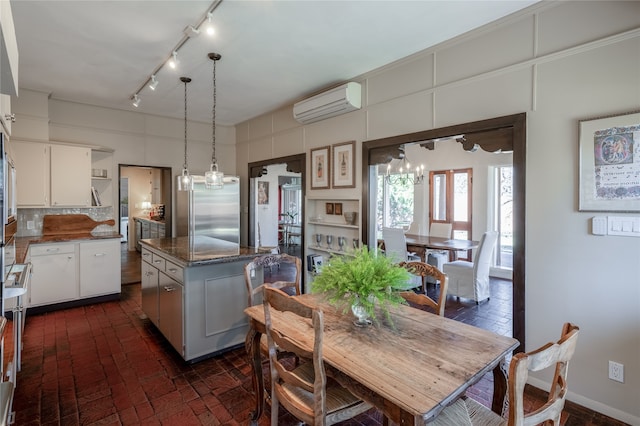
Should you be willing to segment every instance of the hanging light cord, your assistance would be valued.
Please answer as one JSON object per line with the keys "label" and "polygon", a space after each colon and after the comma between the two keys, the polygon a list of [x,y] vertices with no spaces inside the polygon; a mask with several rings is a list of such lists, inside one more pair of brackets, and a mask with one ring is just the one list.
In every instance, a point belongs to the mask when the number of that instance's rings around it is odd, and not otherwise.
{"label": "hanging light cord", "polygon": [[185,79],[184,84],[184,160],[183,169],[187,170],[187,82]]}
{"label": "hanging light cord", "polygon": [[216,157],[215,147],[216,139],[216,102],[217,96],[216,73],[216,64],[217,60],[215,58],[213,61],[213,75],[212,79],[213,83],[213,95],[212,118],[212,158],[211,160],[212,164],[217,164]]}

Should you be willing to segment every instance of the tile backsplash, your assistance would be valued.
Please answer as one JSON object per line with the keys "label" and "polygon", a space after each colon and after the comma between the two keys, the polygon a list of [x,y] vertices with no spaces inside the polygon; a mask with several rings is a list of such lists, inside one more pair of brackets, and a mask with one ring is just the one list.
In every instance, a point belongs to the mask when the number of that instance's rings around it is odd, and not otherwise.
{"label": "tile backsplash", "polygon": [[[90,207],[86,208],[17,208],[17,219],[18,223],[17,236],[38,236],[42,235],[43,221],[43,216],[48,215],[73,214],[85,214],[95,221],[102,221],[114,218],[112,207]],[[104,225],[100,225],[95,228],[93,232],[118,232],[117,219],[115,226]]]}

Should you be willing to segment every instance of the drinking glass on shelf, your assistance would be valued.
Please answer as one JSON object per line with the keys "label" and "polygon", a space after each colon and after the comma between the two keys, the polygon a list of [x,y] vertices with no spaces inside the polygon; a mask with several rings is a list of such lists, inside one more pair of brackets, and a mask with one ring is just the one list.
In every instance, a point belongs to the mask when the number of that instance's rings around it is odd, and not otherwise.
{"label": "drinking glass on shelf", "polygon": [[321,234],[316,234],[315,240],[316,238],[317,247],[321,247],[321,245],[320,245],[322,241],[323,235]]}
{"label": "drinking glass on shelf", "polygon": [[344,251],[344,247],[346,238],[342,236],[339,236],[338,239],[339,250],[342,251]]}
{"label": "drinking glass on shelf", "polygon": [[326,235],[327,247],[329,249],[331,249],[331,245],[333,241],[333,236],[331,235]]}

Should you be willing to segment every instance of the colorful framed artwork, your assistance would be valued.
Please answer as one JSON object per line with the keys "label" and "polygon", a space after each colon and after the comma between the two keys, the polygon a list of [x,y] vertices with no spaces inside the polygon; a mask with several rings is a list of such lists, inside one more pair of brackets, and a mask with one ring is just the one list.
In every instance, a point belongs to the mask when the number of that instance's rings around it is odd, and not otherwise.
{"label": "colorful framed artwork", "polygon": [[341,215],[343,214],[342,209],[342,203],[334,203],[334,214],[337,215]]}
{"label": "colorful framed artwork", "polygon": [[580,131],[579,142],[579,211],[640,212],[640,110],[623,114],[583,120],[579,122]]}
{"label": "colorful framed artwork", "polygon": [[310,159],[311,163],[310,167],[311,173],[311,189],[326,189],[330,188],[330,147],[327,146],[310,150]]}
{"label": "colorful framed artwork", "polygon": [[333,150],[332,154],[333,160],[333,180],[332,184],[333,188],[351,188],[355,187],[354,171],[355,169],[355,157],[354,153],[355,141],[342,143],[333,145]]}

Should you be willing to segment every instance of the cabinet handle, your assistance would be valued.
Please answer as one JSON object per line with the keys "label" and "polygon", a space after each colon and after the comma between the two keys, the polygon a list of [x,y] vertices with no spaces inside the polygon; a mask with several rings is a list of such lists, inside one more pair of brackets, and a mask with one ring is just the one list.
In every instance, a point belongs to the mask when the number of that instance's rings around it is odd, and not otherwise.
{"label": "cabinet handle", "polygon": [[144,257],[148,257],[149,255],[149,253],[146,253],[146,252],[141,255]]}
{"label": "cabinet handle", "polygon": [[155,274],[151,271],[148,271],[147,274],[147,276],[151,276]]}
{"label": "cabinet handle", "polygon": [[164,290],[167,292],[172,292],[176,290],[173,286],[164,286]]}
{"label": "cabinet handle", "polygon": [[162,260],[156,260],[153,262],[157,264],[162,263]]}
{"label": "cabinet handle", "polygon": [[178,270],[175,268],[169,268],[168,271],[175,274],[175,272],[176,274]]}
{"label": "cabinet handle", "polygon": [[98,253],[94,254],[95,257],[99,257],[104,256],[107,254],[105,253]]}
{"label": "cabinet handle", "polygon": [[54,252],[58,252],[59,250],[59,248],[47,248],[46,251],[47,252],[49,253]]}
{"label": "cabinet handle", "polygon": [[68,260],[72,260],[73,258],[73,256],[68,256]]}

